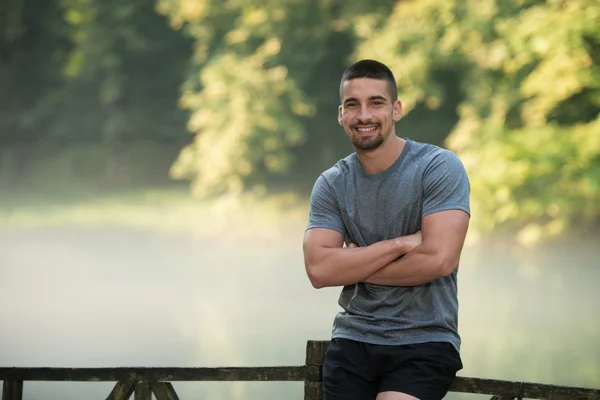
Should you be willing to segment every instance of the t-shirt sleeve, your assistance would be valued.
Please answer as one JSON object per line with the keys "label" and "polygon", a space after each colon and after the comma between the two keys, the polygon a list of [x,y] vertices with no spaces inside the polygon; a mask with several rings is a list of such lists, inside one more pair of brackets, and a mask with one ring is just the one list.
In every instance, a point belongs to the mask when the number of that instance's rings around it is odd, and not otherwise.
{"label": "t-shirt sleeve", "polygon": [[328,228],[339,232],[345,236],[346,232],[339,208],[337,200],[333,191],[323,175],[320,175],[316,181],[313,188],[310,199],[309,221],[306,229],[319,228]]}
{"label": "t-shirt sleeve", "polygon": [[470,183],[464,166],[456,154],[448,150],[443,150],[431,160],[424,173],[424,198],[422,214],[424,216],[437,212],[453,209],[463,210],[470,215]]}

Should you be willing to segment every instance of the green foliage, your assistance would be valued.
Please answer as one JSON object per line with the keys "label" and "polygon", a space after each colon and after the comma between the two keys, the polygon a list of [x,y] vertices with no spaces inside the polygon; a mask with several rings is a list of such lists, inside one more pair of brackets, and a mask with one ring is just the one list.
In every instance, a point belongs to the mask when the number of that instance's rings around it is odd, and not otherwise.
{"label": "green foliage", "polygon": [[[33,7],[24,0],[6,0],[0,6],[0,105],[3,112],[0,116],[0,180],[12,184],[33,173],[27,169],[22,143],[31,143],[30,161],[51,176],[80,171],[80,158],[98,166],[99,176],[108,177],[128,162],[126,152],[137,143],[184,147],[170,169],[171,178],[190,180],[196,196],[239,192],[254,185],[308,181],[311,185],[316,175],[352,150],[336,120],[339,80],[344,67],[358,58],[376,58],[390,65],[396,74],[406,116],[399,125],[401,135],[438,144],[444,143],[459,154],[471,176],[474,230],[483,233],[501,230],[518,231],[521,243],[531,244],[569,229],[587,230],[600,220],[600,4],[591,0],[448,0],[386,0],[377,2],[240,0],[136,0],[130,1],[50,0]],[[103,150],[76,156],[64,145],[80,141]],[[64,155],[36,151],[64,146]],[[167,149],[156,165],[173,160]]]}
{"label": "green foliage", "polygon": [[54,0],[35,7],[22,0],[10,0],[4,7],[8,7],[10,18],[4,32],[10,33],[2,43],[3,62],[0,66],[0,101],[4,113],[0,117],[1,137],[5,144],[27,141],[33,144],[58,142],[63,143],[78,141],[101,144],[148,140],[185,142],[185,113],[177,108],[178,90],[189,55],[189,41],[169,27],[165,19],[157,14],[148,0],[136,0],[125,3],[112,0],[100,2],[85,0]]}
{"label": "green foliage", "polygon": [[125,3],[112,0],[98,3],[88,0],[62,0],[64,16],[70,28],[70,37],[73,47],[64,65],[63,74],[65,83],[56,94],[55,110],[59,110],[61,118],[56,120],[49,134],[61,137],[75,130],[80,132],[80,138],[115,143],[142,139],[169,140],[182,136],[185,114],[172,115],[176,108],[177,88],[182,79],[174,71],[183,72],[189,48],[181,36],[171,30],[165,21],[157,15],[148,0],[137,0]]}
{"label": "green foliage", "polygon": [[8,0],[0,2],[0,138],[1,144],[35,140],[40,134],[41,123],[39,115],[46,109],[45,96],[60,84],[59,72],[65,55],[69,48],[65,41],[67,34],[61,21],[61,11],[57,0],[42,2],[35,6],[30,5],[26,6],[24,0]]}
{"label": "green foliage", "polygon": [[194,187],[195,194],[205,194],[211,191],[222,189],[234,190],[241,189],[241,179],[257,173],[257,169],[263,168],[267,171],[283,171],[288,163],[288,154],[281,149],[299,144],[302,139],[302,132],[297,117],[308,114],[311,110],[291,80],[286,79],[287,69],[281,65],[266,69],[262,68],[266,60],[279,49],[278,40],[267,41],[253,56],[242,58],[233,53],[226,53],[213,59],[201,71],[202,92],[186,92],[181,100],[184,107],[195,110],[188,125],[192,132],[202,132],[196,136],[194,143],[186,148],[172,170],[175,177],[190,177],[200,184]]}
{"label": "green foliage", "polygon": [[307,136],[303,118],[315,115],[316,108],[307,91],[318,77],[316,68],[326,55],[325,43],[332,34],[332,2],[298,1],[281,2],[186,0],[178,1],[160,0],[158,10],[169,16],[173,27],[185,26],[185,30],[195,41],[194,59],[197,63],[186,83],[181,105],[192,112],[188,127],[195,136],[195,141],[184,150],[172,170],[173,177],[192,179],[194,194],[201,196],[226,191],[239,191],[250,181],[260,182],[273,173],[288,171],[292,162],[292,150],[305,143]]}
{"label": "green foliage", "polygon": [[365,23],[354,28],[363,41],[355,53],[357,57],[371,56],[376,46],[380,57],[399,73],[400,96],[411,110],[419,101],[435,105],[445,101],[443,88],[433,77],[441,68],[458,70],[463,100],[456,105],[460,118],[446,143],[459,154],[468,170],[472,183],[474,223],[480,232],[502,229],[518,230],[520,243],[533,244],[546,237],[558,235],[566,229],[589,228],[600,219],[600,71],[600,4],[589,0],[559,1],[451,1],[400,1],[384,25]]}

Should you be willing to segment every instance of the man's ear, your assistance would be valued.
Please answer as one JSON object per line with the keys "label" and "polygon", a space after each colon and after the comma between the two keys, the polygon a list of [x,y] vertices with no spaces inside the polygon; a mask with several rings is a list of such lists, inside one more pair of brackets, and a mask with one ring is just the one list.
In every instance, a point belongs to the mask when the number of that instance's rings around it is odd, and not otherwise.
{"label": "man's ear", "polygon": [[343,125],[342,120],[342,106],[341,104],[338,108],[338,124]]}
{"label": "man's ear", "polygon": [[402,118],[403,114],[402,104],[400,100],[396,100],[394,103],[393,108],[393,118],[394,122],[397,122]]}

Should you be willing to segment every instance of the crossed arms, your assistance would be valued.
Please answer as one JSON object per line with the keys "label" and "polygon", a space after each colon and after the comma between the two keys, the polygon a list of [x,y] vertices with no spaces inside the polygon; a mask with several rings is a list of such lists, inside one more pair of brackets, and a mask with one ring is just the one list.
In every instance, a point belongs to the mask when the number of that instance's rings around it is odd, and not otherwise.
{"label": "crossed arms", "polygon": [[314,288],[351,285],[360,282],[382,285],[397,286],[416,286],[430,282],[440,277],[451,275],[458,265],[469,223],[469,214],[460,210],[448,210],[426,215],[422,221],[422,232],[380,242],[364,247],[343,247],[343,235],[336,231],[322,228],[314,228],[307,231],[304,237],[303,248],[306,272]]}

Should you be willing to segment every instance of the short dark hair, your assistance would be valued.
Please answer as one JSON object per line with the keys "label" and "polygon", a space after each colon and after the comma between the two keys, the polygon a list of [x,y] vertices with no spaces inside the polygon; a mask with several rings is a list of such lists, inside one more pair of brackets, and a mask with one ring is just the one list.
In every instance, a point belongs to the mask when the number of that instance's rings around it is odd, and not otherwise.
{"label": "short dark hair", "polygon": [[343,94],[343,86],[346,81],[359,78],[369,78],[387,81],[389,93],[393,102],[396,101],[398,96],[396,80],[391,70],[384,64],[375,60],[367,59],[363,59],[353,64],[346,69],[342,76],[340,86],[340,97],[342,100]]}

